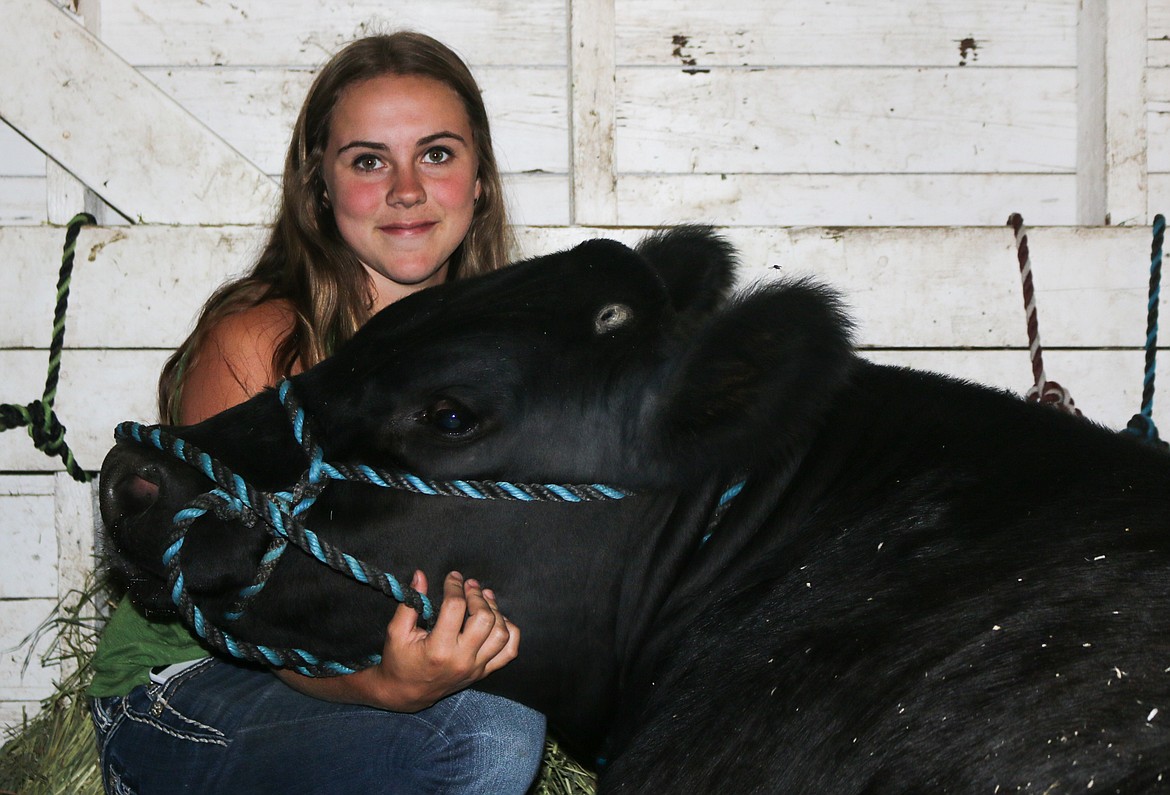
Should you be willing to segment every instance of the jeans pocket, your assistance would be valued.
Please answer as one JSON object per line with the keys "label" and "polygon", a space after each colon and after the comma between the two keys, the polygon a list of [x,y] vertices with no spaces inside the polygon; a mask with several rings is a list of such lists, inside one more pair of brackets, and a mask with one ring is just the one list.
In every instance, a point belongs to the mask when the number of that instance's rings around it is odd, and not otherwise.
{"label": "jeans pocket", "polygon": [[[124,715],[124,720],[147,726],[180,740],[223,746],[229,745],[224,731],[191,716],[198,713],[198,698],[183,699],[184,690],[193,687],[197,689],[199,676],[211,669],[215,662],[212,658],[208,658],[174,676],[161,684],[152,682],[144,686],[137,687],[122,700]],[[192,701],[188,710],[184,706],[187,701]]]}

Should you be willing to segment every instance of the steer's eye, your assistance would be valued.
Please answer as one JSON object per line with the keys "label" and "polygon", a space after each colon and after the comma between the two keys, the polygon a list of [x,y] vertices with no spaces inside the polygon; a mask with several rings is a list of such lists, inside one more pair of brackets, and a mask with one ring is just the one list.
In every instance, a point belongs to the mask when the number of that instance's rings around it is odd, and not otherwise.
{"label": "steer's eye", "polygon": [[448,398],[439,399],[427,409],[419,415],[419,419],[439,432],[445,435],[455,437],[465,435],[474,429],[477,424],[477,419],[473,412],[458,401]]}

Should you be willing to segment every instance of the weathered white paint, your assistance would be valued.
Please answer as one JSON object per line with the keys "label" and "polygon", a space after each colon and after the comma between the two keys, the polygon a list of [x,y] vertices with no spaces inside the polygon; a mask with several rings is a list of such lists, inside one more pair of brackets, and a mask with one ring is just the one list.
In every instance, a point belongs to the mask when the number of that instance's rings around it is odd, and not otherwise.
{"label": "weathered white paint", "polygon": [[1147,34],[1148,38],[1147,63],[1149,67],[1163,67],[1170,66],[1170,0],[1147,0]]}
{"label": "weathered white paint", "polygon": [[736,67],[693,73],[677,69],[618,69],[617,166],[619,173],[900,173],[1070,173],[1074,170],[1076,136],[1075,69],[1000,69],[794,68],[756,69]]}
{"label": "weathered white paint", "polygon": [[424,3],[395,0],[245,0],[191,3],[154,3],[131,0],[102,0],[103,40],[129,62],[137,66],[164,64],[212,66],[291,65],[317,66],[347,42],[360,35],[406,28],[419,30],[441,39],[464,57],[474,68],[487,65],[566,66],[567,4],[564,0],[430,0]]}
{"label": "weathered white paint", "polygon": [[[0,50],[6,53],[4,80],[0,81],[0,116],[129,219],[166,223],[221,223],[231,220],[260,224],[269,218],[276,195],[275,184],[63,12],[44,0],[4,0],[5,18],[22,22],[0,26]],[[52,85],[50,92],[29,91],[29,85]]]}
{"label": "weathered white paint", "polygon": [[[99,223],[104,224],[129,222],[126,218],[115,211],[81,181],[56,161],[50,158],[46,164],[47,219],[51,224],[67,224],[78,211],[88,212]],[[57,1],[58,7],[73,13],[78,22],[93,36],[100,38],[100,0],[75,0],[70,4]]]}
{"label": "weathered white paint", "polygon": [[44,177],[45,156],[8,124],[0,121],[0,174],[6,176],[29,177]]}
{"label": "weathered white paint", "polygon": [[1079,183],[1078,222],[1084,224],[1114,223],[1121,224],[1144,223],[1148,209],[1147,148],[1146,47],[1147,30],[1146,7],[1141,3],[1108,3],[1104,0],[1085,0],[1082,5],[1079,35],[1081,58],[1078,70],[1078,89],[1080,142],[1078,162],[1081,179]]}
{"label": "weathered white paint", "polygon": [[617,3],[617,47],[619,64],[694,67],[757,65],[782,66],[966,66],[972,69],[1009,66],[1074,66],[1077,3],[1066,0],[1021,3],[996,1],[934,0],[911,2],[904,0],[770,0],[766,2],[687,3],[674,0],[627,0]]}
{"label": "weathered white paint", "polygon": [[42,664],[43,657],[49,650],[50,636],[36,637],[37,630],[49,619],[57,602],[56,597],[0,600],[0,693],[4,694],[0,706],[0,717],[7,714],[19,719],[21,707],[27,708],[30,714],[37,711],[38,701],[53,691],[53,682],[59,678],[59,669],[50,659],[49,664]]}
{"label": "weathered white paint", "polygon": [[572,219],[577,224],[614,225],[618,223],[616,195],[616,173],[614,143],[617,120],[615,73],[614,28],[615,0],[600,0],[592,3],[572,3],[570,52],[572,86],[571,95],[573,129],[572,134]]}
{"label": "weathered white paint", "polygon": [[624,224],[645,226],[689,222],[733,226],[883,226],[899,228],[922,226],[986,226],[999,224],[1012,210],[1022,212],[1030,224],[1053,225],[1075,224],[1075,175],[972,174],[795,174],[761,174],[623,175],[618,182],[618,213]]}
{"label": "weathered white paint", "polygon": [[54,531],[54,477],[50,475],[0,475],[0,535],[15,551],[5,556],[4,576],[0,585],[0,718],[6,726],[20,718],[23,707],[35,713],[38,700],[51,691],[55,668],[40,665],[40,657],[48,648],[47,638],[36,644],[23,644],[47,618],[56,602],[56,566],[57,542]]}
{"label": "weathered white paint", "polygon": [[[67,429],[65,440],[73,451],[80,466],[92,471],[97,470],[105,453],[113,445],[113,429],[119,422],[129,419],[151,422],[157,421],[155,388],[159,371],[169,352],[158,350],[83,350],[65,352],[54,410]],[[0,370],[5,376],[1,400],[6,403],[25,404],[42,396],[47,358],[42,351],[0,350]],[[61,470],[60,458],[51,458],[37,450],[24,429],[13,429],[0,434],[0,472],[52,472]]]}

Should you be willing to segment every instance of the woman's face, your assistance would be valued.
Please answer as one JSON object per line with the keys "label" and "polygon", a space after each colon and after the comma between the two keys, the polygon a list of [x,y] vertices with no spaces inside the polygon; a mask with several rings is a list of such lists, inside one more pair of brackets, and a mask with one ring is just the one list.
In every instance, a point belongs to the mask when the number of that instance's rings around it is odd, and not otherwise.
{"label": "woman's face", "polygon": [[329,138],[322,165],[327,194],[340,233],[371,274],[377,310],[408,293],[446,280],[448,260],[468,232],[479,192],[478,165],[469,118],[457,93],[444,83],[427,77],[385,75],[348,86],[342,93],[331,115]]}

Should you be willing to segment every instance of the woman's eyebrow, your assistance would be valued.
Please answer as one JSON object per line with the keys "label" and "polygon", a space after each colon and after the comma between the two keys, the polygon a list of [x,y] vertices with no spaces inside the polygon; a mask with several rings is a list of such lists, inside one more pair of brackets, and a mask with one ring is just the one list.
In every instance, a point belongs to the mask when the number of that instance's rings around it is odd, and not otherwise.
{"label": "woman's eyebrow", "polygon": [[388,149],[385,144],[371,141],[356,140],[348,143],[340,147],[336,152],[340,154],[350,149],[357,148],[363,148],[384,151]]}
{"label": "woman's eyebrow", "polygon": [[418,145],[425,145],[440,139],[450,138],[458,141],[466,145],[467,141],[460,135],[451,131],[440,131],[422,138],[418,140]]}
{"label": "woman's eyebrow", "polygon": [[[418,140],[415,146],[424,146],[438,140],[447,139],[453,139],[465,145],[467,141],[463,136],[451,131],[441,131],[423,137]],[[362,140],[354,140],[340,147],[337,151],[339,155],[350,149],[357,148],[370,149],[378,151],[385,151],[390,148],[384,143]]]}

